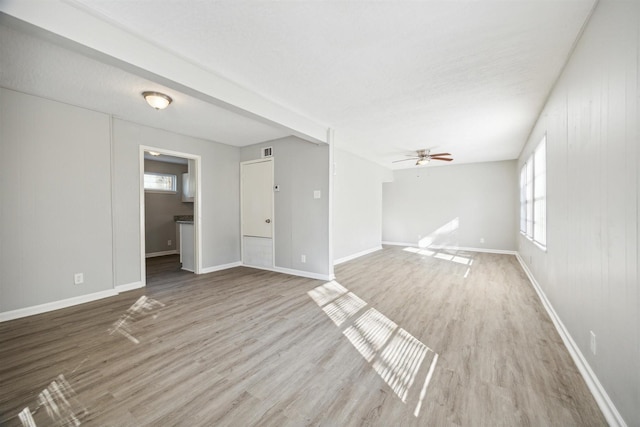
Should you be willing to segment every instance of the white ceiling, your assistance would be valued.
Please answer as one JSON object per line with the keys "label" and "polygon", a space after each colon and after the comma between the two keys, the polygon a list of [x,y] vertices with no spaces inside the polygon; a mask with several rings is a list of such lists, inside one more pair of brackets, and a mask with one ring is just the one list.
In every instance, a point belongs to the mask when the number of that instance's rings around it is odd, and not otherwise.
{"label": "white ceiling", "polygon": [[[516,159],[558,74],[596,0],[424,1],[201,1],[188,3],[172,0],[137,1],[77,0],[69,2],[101,19],[257,93],[301,115],[334,129],[337,146],[389,167],[411,167],[413,162],[390,163],[421,147],[452,152],[456,163]],[[5,42],[9,29],[3,29],[0,55],[3,67],[1,85],[32,93],[59,90],[48,97],[112,113],[133,121],[235,145],[245,145],[287,135],[281,128],[250,120],[190,96],[170,91],[176,103],[160,114],[130,100],[144,90],[169,88],[63,49],[43,46],[44,41],[21,41],[19,54]],[[68,93],[81,88],[83,103]]]}

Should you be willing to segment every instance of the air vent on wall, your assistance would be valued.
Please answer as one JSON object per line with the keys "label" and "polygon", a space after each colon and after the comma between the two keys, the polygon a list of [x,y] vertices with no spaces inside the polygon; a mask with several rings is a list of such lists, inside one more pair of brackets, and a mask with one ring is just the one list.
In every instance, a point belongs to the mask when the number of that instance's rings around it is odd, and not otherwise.
{"label": "air vent on wall", "polygon": [[263,147],[262,150],[262,158],[272,157],[273,155],[273,147]]}

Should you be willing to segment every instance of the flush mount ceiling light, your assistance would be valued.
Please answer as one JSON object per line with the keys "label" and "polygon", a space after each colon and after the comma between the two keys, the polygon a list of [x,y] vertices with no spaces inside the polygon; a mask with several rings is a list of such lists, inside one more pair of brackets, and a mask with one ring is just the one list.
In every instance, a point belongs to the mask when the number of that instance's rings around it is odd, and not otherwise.
{"label": "flush mount ceiling light", "polygon": [[142,95],[150,106],[158,110],[164,109],[172,102],[172,98],[162,93],[150,91],[146,91],[142,93]]}

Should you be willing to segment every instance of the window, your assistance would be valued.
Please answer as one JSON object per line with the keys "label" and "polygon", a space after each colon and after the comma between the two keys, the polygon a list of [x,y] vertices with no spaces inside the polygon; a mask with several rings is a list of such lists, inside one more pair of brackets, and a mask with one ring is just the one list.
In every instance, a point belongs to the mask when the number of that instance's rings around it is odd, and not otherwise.
{"label": "window", "polygon": [[542,247],[546,247],[546,135],[522,167],[520,174],[520,229],[521,233]]}
{"label": "window", "polygon": [[171,192],[175,193],[177,188],[177,179],[176,175],[159,173],[145,172],[144,175],[144,187],[145,191],[164,192]]}

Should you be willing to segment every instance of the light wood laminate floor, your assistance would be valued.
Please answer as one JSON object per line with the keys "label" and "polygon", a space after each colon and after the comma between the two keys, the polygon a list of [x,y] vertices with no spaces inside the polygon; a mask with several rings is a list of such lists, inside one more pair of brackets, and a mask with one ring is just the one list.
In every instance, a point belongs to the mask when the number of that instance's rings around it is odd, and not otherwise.
{"label": "light wood laminate floor", "polygon": [[0,425],[23,425],[32,413],[34,425],[161,426],[183,425],[222,426],[358,426],[601,426],[607,424],[535,293],[514,256],[464,252],[419,252],[391,247],[336,267],[336,281],[330,283],[241,267],[202,276],[180,271],[174,257],[151,261],[146,288],[88,304],[0,324]]}

